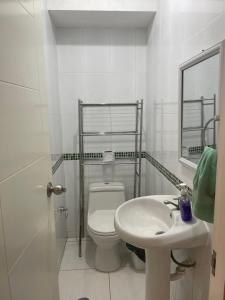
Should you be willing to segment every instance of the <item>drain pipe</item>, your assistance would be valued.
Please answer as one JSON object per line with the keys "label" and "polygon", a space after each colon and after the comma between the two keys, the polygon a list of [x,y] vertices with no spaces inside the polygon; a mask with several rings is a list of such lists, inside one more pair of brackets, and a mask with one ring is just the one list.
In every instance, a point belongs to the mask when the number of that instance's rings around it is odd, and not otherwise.
{"label": "drain pipe", "polygon": [[193,262],[191,258],[187,258],[186,260],[182,262],[178,262],[175,258],[172,251],[171,252],[171,258],[176,265],[177,265],[176,270],[174,273],[170,274],[170,281],[175,281],[181,279],[186,273],[186,268],[192,268],[196,266],[196,262]]}
{"label": "drain pipe", "polygon": [[188,268],[192,268],[196,266],[196,262],[193,262],[191,258],[186,259],[184,262],[178,262],[174,256],[173,252],[171,250],[171,257],[174,263],[179,266],[181,267]]}

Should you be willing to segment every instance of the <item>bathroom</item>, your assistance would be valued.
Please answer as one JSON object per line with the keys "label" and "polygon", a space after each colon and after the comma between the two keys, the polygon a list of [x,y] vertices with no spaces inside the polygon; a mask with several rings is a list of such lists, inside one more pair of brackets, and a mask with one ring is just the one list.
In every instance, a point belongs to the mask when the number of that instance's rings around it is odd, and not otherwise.
{"label": "bathroom", "polygon": [[[222,131],[225,113],[223,106],[224,89],[223,44],[225,37],[225,0],[219,0],[51,0],[3,0],[0,4],[0,53],[1,137],[0,200],[0,300],[7,300],[123,300],[220,300],[224,299],[224,260],[223,215],[224,209],[222,200],[225,163],[221,154],[225,143]],[[97,242],[90,224],[92,191],[108,192],[103,202],[112,198],[112,190],[119,195],[117,206],[139,196],[168,200],[180,197],[181,193],[178,183],[186,182],[189,198],[193,189],[193,181],[196,171],[196,153],[188,153],[186,144],[195,134],[182,132],[181,123],[188,114],[186,126],[191,118],[189,112],[184,113],[184,74],[186,70],[215,55],[219,56],[216,64],[217,76],[204,72],[209,81],[205,84],[198,79],[189,82],[189,90],[195,85],[198,91],[206,87],[213,99],[215,93],[220,102],[214,111],[221,121],[213,120],[214,135],[206,135],[210,145],[220,143],[215,218],[214,224],[198,221],[207,228],[207,242],[190,247],[175,247],[173,254],[176,260],[194,266],[181,268],[171,260],[167,260],[170,277],[166,283],[157,281],[160,277],[160,269],[165,274],[167,252],[161,261],[151,262],[151,249],[149,262],[144,263],[134,252],[143,258],[144,251],[128,248],[131,242],[117,238],[117,261],[105,258],[102,251],[96,263]],[[154,284],[158,294],[163,291],[157,299],[148,295],[148,288]],[[211,266],[212,252],[218,254],[215,275]],[[179,214],[173,206],[162,204],[174,214]],[[134,226],[138,225],[138,214],[134,215]],[[81,131],[99,133],[85,136]],[[110,226],[114,228],[114,214]],[[190,99],[196,99],[193,92]],[[45,188],[48,184],[48,198]],[[184,135],[189,134],[186,141]]]}

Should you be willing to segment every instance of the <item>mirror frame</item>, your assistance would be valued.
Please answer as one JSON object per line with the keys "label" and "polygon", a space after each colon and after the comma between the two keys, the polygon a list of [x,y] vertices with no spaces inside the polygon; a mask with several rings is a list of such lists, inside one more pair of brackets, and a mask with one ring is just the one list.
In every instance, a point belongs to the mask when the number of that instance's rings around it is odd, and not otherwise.
{"label": "mirror frame", "polygon": [[219,86],[218,101],[220,104],[220,96],[221,92],[220,92],[222,84],[221,81],[222,77],[221,75],[223,63],[224,59],[222,54],[225,47],[225,40],[221,42],[210,48],[206,50],[201,50],[203,51],[199,54],[188,60],[179,66],[179,97],[178,95],[179,106],[178,117],[179,115],[178,122],[178,156],[179,162],[188,167],[192,169],[197,169],[197,164],[194,163],[183,157],[182,156],[182,144],[181,146],[182,138],[182,119],[183,115],[182,108],[183,107],[182,103],[183,99],[182,100],[183,82],[183,72],[184,70],[193,66],[217,54],[219,54],[219,74],[220,72]]}

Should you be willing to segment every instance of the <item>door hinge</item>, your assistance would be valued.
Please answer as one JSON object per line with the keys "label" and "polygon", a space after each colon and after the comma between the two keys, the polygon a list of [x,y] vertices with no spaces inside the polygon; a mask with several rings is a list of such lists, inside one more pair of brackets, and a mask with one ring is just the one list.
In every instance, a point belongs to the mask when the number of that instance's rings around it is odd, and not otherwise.
{"label": "door hinge", "polygon": [[211,271],[213,276],[215,276],[216,268],[216,252],[214,249],[212,254],[211,261],[211,265],[212,271]]}

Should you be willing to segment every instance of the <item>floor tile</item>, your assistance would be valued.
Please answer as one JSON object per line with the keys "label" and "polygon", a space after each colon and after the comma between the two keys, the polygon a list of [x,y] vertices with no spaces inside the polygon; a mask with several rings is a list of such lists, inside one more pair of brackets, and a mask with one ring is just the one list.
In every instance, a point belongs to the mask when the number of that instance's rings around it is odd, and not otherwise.
{"label": "floor tile", "polygon": [[109,282],[109,278],[107,273],[102,273],[95,270],[90,269],[88,270],[82,270],[60,271],[59,274],[59,282],[60,296],[60,300],[77,300],[80,298],[85,297],[91,300],[110,300]]}
{"label": "floor tile", "polygon": [[[94,244],[90,241],[83,241],[82,245],[83,245],[82,257],[79,257],[78,252],[79,254],[78,242],[76,242],[68,241],[66,245],[64,254],[61,265],[60,270],[70,270],[83,269],[87,269],[94,268],[91,255],[89,255],[90,252],[93,253],[94,249],[93,250]],[[89,264],[87,262],[88,260]]]}
{"label": "floor tile", "polygon": [[145,298],[145,273],[143,272],[137,272],[131,268],[127,266],[126,267],[110,274],[110,282],[111,300],[144,300]]}

